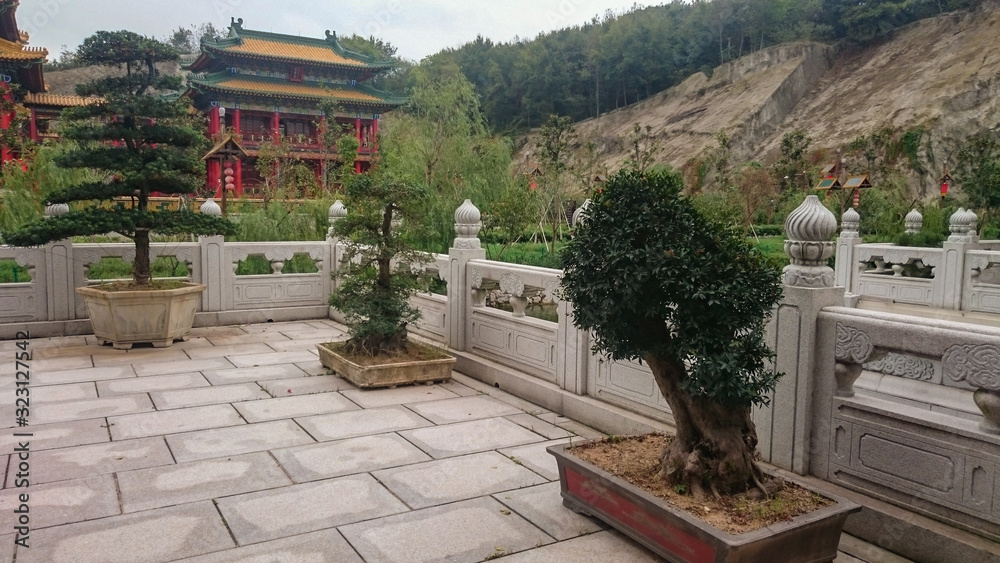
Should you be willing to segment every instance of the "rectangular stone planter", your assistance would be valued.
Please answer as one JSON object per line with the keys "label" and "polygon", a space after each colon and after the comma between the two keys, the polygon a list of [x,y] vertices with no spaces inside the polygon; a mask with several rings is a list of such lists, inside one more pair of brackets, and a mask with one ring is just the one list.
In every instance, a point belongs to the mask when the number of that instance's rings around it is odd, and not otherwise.
{"label": "rectangular stone planter", "polygon": [[457,359],[453,357],[432,360],[389,363],[380,365],[364,366],[354,363],[330,349],[330,345],[336,343],[320,343],[317,347],[322,364],[360,388],[368,388],[391,387],[409,384],[450,381],[452,369]]}
{"label": "rectangular stone planter", "polygon": [[82,297],[87,307],[88,313],[96,338],[103,344],[110,342],[115,349],[130,349],[134,343],[152,343],[154,347],[168,347],[177,339],[186,340],[192,328],[195,314],[201,301],[201,294],[207,287],[202,284],[187,284],[182,288],[170,289],[119,291],[107,291],[99,286],[76,288],[76,293]]}
{"label": "rectangular stone planter", "polygon": [[717,562],[761,562],[806,563],[831,561],[836,557],[841,532],[848,515],[861,509],[858,504],[822,493],[836,504],[757,530],[736,535],[721,531],[685,512],[568,452],[570,444],[551,446],[546,450],[557,459],[564,505],[577,512],[597,517],[645,546],[668,561],[698,563]]}

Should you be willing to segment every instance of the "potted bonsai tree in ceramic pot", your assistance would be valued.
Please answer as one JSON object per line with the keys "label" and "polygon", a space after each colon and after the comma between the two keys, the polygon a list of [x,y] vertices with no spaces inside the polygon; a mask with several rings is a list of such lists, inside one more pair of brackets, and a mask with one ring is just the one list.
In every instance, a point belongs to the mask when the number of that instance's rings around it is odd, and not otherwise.
{"label": "potted bonsai tree in ceramic pot", "polygon": [[[769,497],[775,486],[757,464],[757,438],[750,407],[765,404],[779,376],[767,365],[773,354],[765,342],[765,326],[782,293],[779,271],[749,245],[743,233],[709,222],[681,192],[683,183],[678,173],[625,170],[613,177],[594,195],[563,254],[563,295],[572,303],[574,325],[593,334],[594,350],[613,360],[638,360],[647,364],[672,413],[677,433],[659,453],[653,479],[675,492],[699,499],[735,495]],[[577,457],[566,445],[549,448],[559,461],[564,502],[573,509],[600,517],[672,561],[832,561],[847,513],[860,508],[847,502],[834,503],[807,514],[738,535],[719,530]]]}
{"label": "potted bonsai tree in ceramic pot", "polygon": [[345,178],[345,190],[350,212],[330,228],[346,248],[337,275],[339,283],[329,302],[340,312],[349,328],[349,339],[344,342],[318,344],[318,351],[323,364],[361,388],[387,387],[413,383],[445,381],[451,378],[451,371],[456,359],[437,349],[410,341],[406,325],[420,319],[420,311],[411,305],[410,298],[421,286],[418,273],[428,258],[426,254],[415,251],[406,239],[405,226],[416,228],[421,218],[413,214],[414,203],[427,195],[423,187],[396,178],[387,166],[376,166],[372,171]]}
{"label": "potted bonsai tree in ceramic pot", "polygon": [[[97,339],[127,350],[136,342],[151,342],[157,346],[167,346],[189,334],[204,285],[174,281],[158,282],[151,280],[150,253],[150,234],[232,234],[233,226],[224,218],[182,211],[152,210],[148,201],[154,192],[166,195],[195,193],[203,183],[204,165],[200,158],[207,144],[199,118],[193,116],[186,100],[170,101],[161,92],[180,88],[180,77],[162,76],[156,65],[178,59],[177,51],[160,41],[126,31],[111,32],[101,31],[85,40],[76,54],[81,63],[119,68],[125,73],[98,79],[77,88],[79,94],[97,98],[95,103],[65,110],[61,119],[60,136],[76,145],[56,162],[63,167],[97,170],[102,179],[82,184],[50,194],[48,203],[63,212],[3,235],[4,243],[16,246],[36,246],[68,237],[117,233],[132,239],[135,246],[131,283],[76,288],[85,301]],[[89,206],[68,206],[73,202],[90,202]]]}

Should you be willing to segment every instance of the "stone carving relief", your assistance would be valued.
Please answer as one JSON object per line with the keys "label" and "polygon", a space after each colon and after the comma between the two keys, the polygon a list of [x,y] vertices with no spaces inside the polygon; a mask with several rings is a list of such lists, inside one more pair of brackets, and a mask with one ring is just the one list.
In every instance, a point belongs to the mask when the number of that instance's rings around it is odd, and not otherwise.
{"label": "stone carving relief", "polygon": [[453,248],[460,250],[475,250],[481,248],[481,244],[479,238],[456,238],[453,244]]}
{"label": "stone carving relief", "polygon": [[947,349],[942,359],[944,374],[956,381],[965,381],[975,387],[992,391],[1000,391],[1000,347],[989,344],[982,345],[955,345]]}
{"label": "stone carving relief", "polygon": [[290,260],[294,257],[294,251],[290,248],[270,248],[265,251],[264,255],[267,260],[272,262]]}
{"label": "stone carving relief", "polygon": [[499,285],[502,292],[518,297],[523,296],[525,286],[521,278],[513,274],[505,273],[500,278]]}
{"label": "stone carving relief", "polygon": [[836,329],[837,339],[835,351],[836,359],[847,363],[862,364],[866,362],[872,354],[874,350],[870,337],[864,332],[856,328],[843,325],[842,323],[838,323]]}
{"label": "stone carving relief", "polygon": [[546,282],[543,292],[546,299],[553,303],[558,303],[560,299],[559,298],[559,291],[560,283],[556,281]]}
{"label": "stone carving relief", "polygon": [[478,268],[472,268],[469,278],[471,287],[476,288],[481,288],[483,281],[483,276],[482,271]]}
{"label": "stone carving relief", "polygon": [[932,381],[935,371],[933,363],[927,360],[890,352],[880,359],[864,364],[864,369],[914,380],[923,381]]}

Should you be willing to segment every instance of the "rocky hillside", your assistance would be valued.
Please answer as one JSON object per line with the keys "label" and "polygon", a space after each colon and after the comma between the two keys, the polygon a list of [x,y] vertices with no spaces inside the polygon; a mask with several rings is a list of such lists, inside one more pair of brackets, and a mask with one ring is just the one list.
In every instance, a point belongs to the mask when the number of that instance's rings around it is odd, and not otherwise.
{"label": "rocky hillside", "polygon": [[[602,164],[614,171],[628,157],[620,141],[630,132],[634,123],[651,126],[662,147],[657,160],[679,167],[715,145],[714,134],[721,130],[729,134],[736,159],[767,161],[776,155],[782,135],[795,129],[803,129],[813,140],[811,148],[841,149],[854,139],[888,125],[903,131],[921,127],[925,133],[919,153],[927,178],[913,178],[912,184],[929,196],[945,160],[953,159],[960,142],[973,134],[1000,126],[1000,51],[995,47],[1000,28],[1000,2],[989,2],[973,13],[953,13],[911,24],[884,43],[862,49],[840,50],[816,43],[780,45],[717,67],[710,78],[699,72],[676,87],[634,105],[576,124],[580,148],[587,140],[596,143]],[[535,161],[537,148],[531,138],[521,150],[521,161]]]}

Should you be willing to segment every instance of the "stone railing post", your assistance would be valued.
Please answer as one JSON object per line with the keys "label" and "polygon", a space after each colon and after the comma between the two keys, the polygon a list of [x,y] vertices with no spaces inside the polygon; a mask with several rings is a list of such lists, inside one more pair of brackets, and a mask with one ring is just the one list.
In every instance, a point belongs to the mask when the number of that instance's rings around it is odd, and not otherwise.
{"label": "stone railing post", "polygon": [[860,271],[857,261],[856,247],[862,242],[859,232],[860,222],[860,216],[855,209],[850,208],[842,215],[841,233],[836,243],[835,275],[834,286],[846,288],[845,306],[853,306],[856,302],[856,288]]}
{"label": "stone railing post", "polygon": [[835,244],[831,239],[837,228],[836,217],[823,206],[815,195],[809,195],[803,204],[791,213],[785,222],[785,251],[792,261],[783,271],[784,296],[768,326],[768,340],[776,354],[774,369],[785,374],[777,384],[768,408],[754,408],[753,417],[758,429],[759,447],[764,460],[782,468],[804,475],[809,469],[813,400],[817,367],[815,361],[817,345],[832,345],[832,343],[817,343],[817,322],[820,311],[825,307],[843,304],[844,288],[835,286],[836,274],[826,263],[835,250]]}
{"label": "stone railing post", "polygon": [[467,198],[455,213],[455,225],[456,237],[449,251],[449,264],[446,281],[448,288],[446,322],[446,345],[452,349],[463,351],[467,350],[468,334],[471,329],[471,307],[473,303],[472,289],[468,279],[467,265],[470,260],[485,259],[485,251],[481,246],[478,234],[482,227],[480,211]]}
{"label": "stone railing post", "polygon": [[976,233],[977,217],[974,212],[960,208],[950,217],[949,224],[950,236],[943,245],[943,254],[940,264],[935,271],[935,291],[933,297],[934,306],[946,309],[961,310],[962,292],[964,282],[966,250],[975,249],[973,245],[979,242],[979,238]]}
{"label": "stone railing post", "polygon": [[[47,243],[44,248],[42,263],[35,265],[36,271],[31,273],[32,279],[44,284],[44,288],[38,288],[36,294],[40,296],[44,290],[47,320],[52,321],[71,320],[76,318],[76,298],[74,274],[74,250],[71,238]],[[68,203],[49,204],[43,213],[46,218],[60,216],[69,212]]]}
{"label": "stone railing post", "polygon": [[[326,238],[327,242],[331,245],[330,254],[331,262],[330,266],[331,274],[336,275],[340,268],[343,255],[343,250],[340,244],[340,240],[339,236],[336,232],[336,223],[347,217],[348,212],[342,201],[338,199],[331,206],[328,212],[329,226]],[[339,280],[334,276],[332,288],[334,292],[339,288],[340,284]]]}
{"label": "stone railing post", "polygon": [[[225,296],[233,294],[233,275],[229,263],[226,259],[225,240],[223,236],[199,236],[201,269],[202,277],[201,282],[208,287],[202,294],[202,312],[219,312],[225,310]],[[222,208],[209,197],[200,208],[200,212],[206,215],[222,217]]]}
{"label": "stone railing post", "polygon": [[[587,382],[590,350],[590,332],[578,330],[573,322],[572,303],[560,298],[557,303],[558,320],[556,370],[557,384],[565,390],[581,395],[587,392],[588,380]],[[574,213],[572,217],[572,225],[574,229],[586,220],[586,213],[593,200],[587,199]]]}

